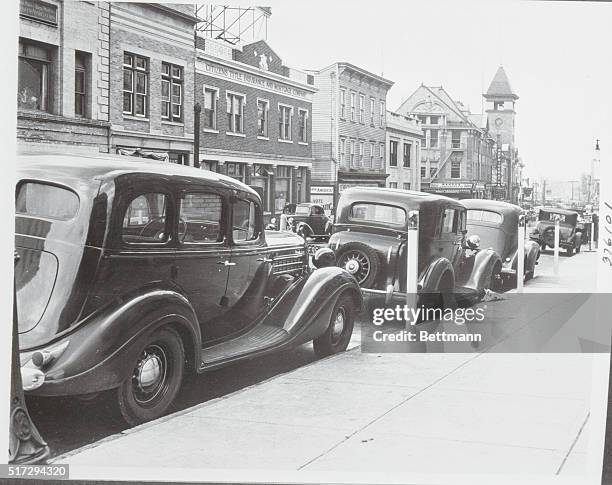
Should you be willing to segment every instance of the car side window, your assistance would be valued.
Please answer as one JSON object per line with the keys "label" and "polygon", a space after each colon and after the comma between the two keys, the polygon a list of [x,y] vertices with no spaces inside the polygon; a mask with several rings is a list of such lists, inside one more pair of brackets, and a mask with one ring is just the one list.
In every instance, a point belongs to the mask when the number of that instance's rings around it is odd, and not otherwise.
{"label": "car side window", "polygon": [[122,229],[122,241],[129,243],[163,243],[167,241],[169,236],[169,232],[166,227],[167,195],[160,193],[145,193],[134,198],[127,207],[123,220]]}
{"label": "car side window", "polygon": [[233,241],[237,243],[256,240],[259,236],[256,225],[256,206],[254,202],[242,199],[238,199],[234,202],[233,209],[232,223]]}
{"label": "car side window", "polygon": [[221,195],[210,193],[187,193],[181,200],[178,227],[179,240],[183,243],[187,244],[194,243],[211,243],[223,241],[222,216],[223,201]]}
{"label": "car side window", "polygon": [[312,215],[321,216],[319,215],[324,215],[324,212],[322,208],[317,206],[313,206],[312,209]]}
{"label": "car side window", "polygon": [[456,210],[451,208],[448,208],[444,210],[442,222],[442,233],[456,233],[456,224],[455,220]]}

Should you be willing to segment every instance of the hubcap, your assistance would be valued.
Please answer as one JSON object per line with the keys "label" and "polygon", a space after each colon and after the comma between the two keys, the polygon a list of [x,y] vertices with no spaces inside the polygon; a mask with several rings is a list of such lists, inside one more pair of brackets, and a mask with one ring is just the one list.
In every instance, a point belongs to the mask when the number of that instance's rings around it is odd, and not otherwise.
{"label": "hubcap", "polygon": [[345,325],[345,314],[343,308],[339,308],[334,319],[332,329],[332,343],[337,343],[341,336],[343,332]]}
{"label": "hubcap", "polygon": [[370,272],[370,262],[367,256],[360,251],[350,251],[340,259],[340,266],[344,268],[356,278],[359,284],[366,280]]}
{"label": "hubcap", "polygon": [[139,359],[133,373],[132,381],[135,399],[142,404],[149,404],[163,392],[165,385],[168,363],[164,349],[156,345],[151,345],[144,350]]}

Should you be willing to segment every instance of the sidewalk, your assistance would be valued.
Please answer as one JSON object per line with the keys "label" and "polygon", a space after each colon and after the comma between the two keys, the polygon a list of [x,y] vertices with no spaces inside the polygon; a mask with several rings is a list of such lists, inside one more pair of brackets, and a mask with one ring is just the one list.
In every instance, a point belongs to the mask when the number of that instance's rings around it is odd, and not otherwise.
{"label": "sidewalk", "polygon": [[[365,354],[354,348],[348,352],[319,361],[251,387],[130,430],[54,460],[74,466],[97,466],[110,463],[114,469],[121,467],[245,470],[398,473],[506,474],[581,475],[586,471],[592,369],[595,356],[590,354]],[[500,318],[504,318],[503,310],[504,300],[500,302]]]}

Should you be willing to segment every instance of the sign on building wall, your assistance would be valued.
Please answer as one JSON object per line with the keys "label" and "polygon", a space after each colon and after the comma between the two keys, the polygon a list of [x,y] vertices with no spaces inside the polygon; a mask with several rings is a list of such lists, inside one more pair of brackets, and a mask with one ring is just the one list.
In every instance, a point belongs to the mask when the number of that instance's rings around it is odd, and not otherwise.
{"label": "sign on building wall", "polygon": [[254,87],[263,89],[281,94],[305,99],[311,94],[307,91],[260,76],[230,68],[220,65],[208,62],[204,62],[204,70],[206,74],[219,78],[226,79],[239,83],[250,85]]}
{"label": "sign on building wall", "polygon": [[53,25],[58,25],[57,9],[57,5],[52,4],[35,0],[21,0],[20,5],[20,16],[26,18]]}
{"label": "sign on building wall", "polygon": [[333,195],[334,191],[333,187],[327,186],[311,186],[310,191],[311,196],[310,199],[312,203],[320,204],[326,211],[331,211],[333,208]]}

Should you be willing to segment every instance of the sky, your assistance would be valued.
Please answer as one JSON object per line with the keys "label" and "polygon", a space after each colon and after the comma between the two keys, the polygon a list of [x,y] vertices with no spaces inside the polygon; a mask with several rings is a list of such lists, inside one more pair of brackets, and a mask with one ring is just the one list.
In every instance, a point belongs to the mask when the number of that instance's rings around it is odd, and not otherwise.
{"label": "sky", "polygon": [[288,66],[305,69],[318,69],[338,61],[348,61],[395,82],[388,96],[388,108],[394,110],[421,84],[443,86],[454,99],[460,100],[476,113],[482,110],[482,97],[499,66],[503,65],[513,89],[518,96],[516,122],[516,144],[529,176],[546,177],[560,181],[578,179],[581,173],[589,171],[596,138],[600,139],[602,163],[612,162],[612,4],[579,2],[455,1],[325,1],[271,1],[272,15],[268,24],[268,42]]}

